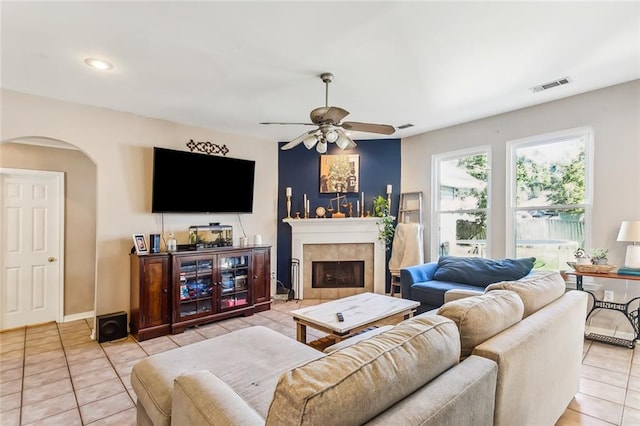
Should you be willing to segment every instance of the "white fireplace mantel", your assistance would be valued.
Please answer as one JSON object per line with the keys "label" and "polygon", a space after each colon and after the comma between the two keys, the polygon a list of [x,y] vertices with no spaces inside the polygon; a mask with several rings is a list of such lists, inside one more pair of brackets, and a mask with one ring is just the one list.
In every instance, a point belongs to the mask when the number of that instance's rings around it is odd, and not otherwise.
{"label": "white fireplace mantel", "polygon": [[[377,223],[380,218],[374,217],[365,218],[343,218],[283,219],[283,222],[288,223],[292,229],[292,240],[291,257],[301,260],[299,268],[299,277],[304,277],[303,263],[304,244],[336,244],[359,243],[372,243],[374,247],[374,293],[385,294],[385,245],[378,239],[379,231]],[[303,287],[302,282],[297,290],[299,299],[303,299]]]}

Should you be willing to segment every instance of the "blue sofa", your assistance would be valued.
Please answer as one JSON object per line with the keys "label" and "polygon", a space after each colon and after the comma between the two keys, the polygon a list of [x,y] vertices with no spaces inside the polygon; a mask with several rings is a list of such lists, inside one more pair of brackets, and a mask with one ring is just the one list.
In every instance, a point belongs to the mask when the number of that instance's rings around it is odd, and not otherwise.
{"label": "blue sofa", "polygon": [[498,260],[473,257],[442,256],[436,261],[400,269],[401,292],[402,298],[418,301],[422,304],[416,312],[420,313],[438,308],[444,304],[444,294],[451,289],[463,289],[483,292],[488,285],[496,282],[516,280],[528,275],[531,271],[536,258],[502,259]]}

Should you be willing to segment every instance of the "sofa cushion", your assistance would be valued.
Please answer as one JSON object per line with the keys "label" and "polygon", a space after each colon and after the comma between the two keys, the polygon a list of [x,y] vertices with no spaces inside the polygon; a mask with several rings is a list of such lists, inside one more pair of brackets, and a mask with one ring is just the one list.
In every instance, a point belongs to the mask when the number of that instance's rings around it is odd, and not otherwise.
{"label": "sofa cushion", "polygon": [[455,322],[459,329],[461,344],[461,358],[468,357],[476,346],[520,321],[523,317],[524,307],[522,300],[516,293],[505,290],[496,290],[485,294],[460,299],[447,303],[438,309],[437,314],[449,318]]}
{"label": "sofa cushion", "polygon": [[201,370],[208,370],[217,376],[246,401],[261,417],[265,418],[279,377],[281,373],[325,354],[273,330],[263,326],[253,326],[161,353],[155,354],[136,363],[133,367],[131,375],[131,383],[139,403],[155,426],[170,426],[174,379],[181,375]]}
{"label": "sofa cushion", "polygon": [[266,425],[299,424],[329,424],[339,412],[341,425],[361,425],[459,362],[460,342],[456,326],[451,320],[434,315],[411,318],[402,322],[390,330],[295,368],[281,375],[266,420]]}
{"label": "sofa cushion", "polygon": [[562,296],[565,292],[565,283],[561,276],[558,272],[545,273],[535,274],[518,281],[507,281],[488,285],[485,291],[488,292],[498,290],[508,290],[516,292],[520,297],[524,304],[524,318],[528,316]]}
{"label": "sofa cushion", "polygon": [[498,260],[472,257],[443,256],[438,259],[438,264],[433,276],[435,280],[461,283],[485,287],[492,283],[511,280],[517,280],[527,275],[533,267],[536,258],[502,259]]}

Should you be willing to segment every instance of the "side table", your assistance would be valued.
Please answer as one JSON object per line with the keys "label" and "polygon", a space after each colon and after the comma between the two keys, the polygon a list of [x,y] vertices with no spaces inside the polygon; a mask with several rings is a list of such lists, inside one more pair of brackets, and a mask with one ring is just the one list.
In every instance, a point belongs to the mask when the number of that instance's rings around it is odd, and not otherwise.
{"label": "side table", "polygon": [[587,276],[598,278],[617,279],[635,281],[640,281],[640,276],[630,275],[622,275],[615,273],[588,273],[584,272],[570,271],[565,274],[576,276],[576,282],[577,290],[586,291],[593,299],[593,306],[586,316],[587,321],[595,309],[607,309],[621,312],[630,323],[634,331],[635,338],[632,340],[625,339],[594,333],[589,333],[584,336],[587,339],[622,346],[632,349],[635,347],[636,340],[640,339],[640,329],[639,325],[640,307],[630,311],[629,306],[640,297],[635,297],[629,300],[625,303],[620,303],[598,300],[593,292],[584,290],[583,285],[583,277]]}

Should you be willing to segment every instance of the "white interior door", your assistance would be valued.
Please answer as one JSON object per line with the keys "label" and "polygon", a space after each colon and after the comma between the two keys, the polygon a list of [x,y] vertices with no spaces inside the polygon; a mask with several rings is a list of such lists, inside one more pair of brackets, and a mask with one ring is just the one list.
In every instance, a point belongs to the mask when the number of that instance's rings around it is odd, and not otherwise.
{"label": "white interior door", "polygon": [[1,306],[0,329],[8,329],[28,325],[54,321],[61,322],[63,317],[63,226],[64,174],[60,172],[52,172],[9,169],[0,169],[0,188],[2,192],[0,196],[1,248]]}

